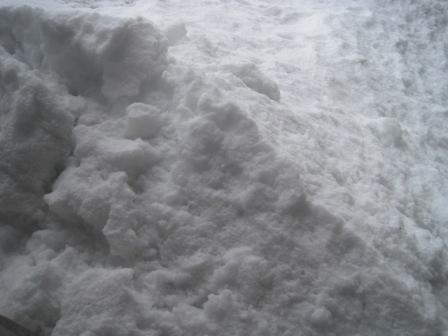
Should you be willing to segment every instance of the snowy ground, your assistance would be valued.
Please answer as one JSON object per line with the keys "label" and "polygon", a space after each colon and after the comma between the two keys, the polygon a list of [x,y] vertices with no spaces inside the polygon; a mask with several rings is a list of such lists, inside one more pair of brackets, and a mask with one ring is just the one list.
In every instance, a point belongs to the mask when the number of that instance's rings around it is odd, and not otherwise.
{"label": "snowy ground", "polygon": [[444,0],[313,0],[226,0],[104,0],[0,0],[0,313],[45,336],[210,335],[448,336],[448,3]]}

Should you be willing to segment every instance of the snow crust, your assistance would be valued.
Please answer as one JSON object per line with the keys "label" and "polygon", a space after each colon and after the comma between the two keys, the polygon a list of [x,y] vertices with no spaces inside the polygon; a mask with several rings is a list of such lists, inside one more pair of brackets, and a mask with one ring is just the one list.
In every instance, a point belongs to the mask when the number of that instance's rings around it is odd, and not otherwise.
{"label": "snow crust", "polygon": [[[277,6],[264,1],[235,1],[231,9],[225,2],[203,2],[203,11],[193,11],[175,0],[97,4],[113,15],[98,15],[89,2],[70,2],[79,11],[52,10],[15,6],[0,9],[0,313],[42,334],[55,336],[232,335],[409,335],[448,336],[447,179],[446,105],[448,100],[446,35],[448,8],[445,2],[368,1],[364,8],[355,2],[303,2],[303,8],[289,1]],[[161,29],[137,14],[160,21]],[[217,20],[225,9],[230,17]]]}

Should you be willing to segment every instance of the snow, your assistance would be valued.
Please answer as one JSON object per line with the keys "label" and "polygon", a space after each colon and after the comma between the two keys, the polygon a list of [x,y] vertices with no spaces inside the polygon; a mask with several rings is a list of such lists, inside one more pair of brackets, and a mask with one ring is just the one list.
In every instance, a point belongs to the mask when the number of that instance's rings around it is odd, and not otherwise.
{"label": "snow", "polygon": [[265,0],[229,1],[124,1],[3,0],[0,13],[0,313],[33,330],[40,330],[44,336],[207,335],[448,335],[447,175],[447,48],[448,7],[445,1],[293,1],[287,0],[274,4]]}
{"label": "snow", "polygon": [[244,65],[230,66],[229,71],[242,80],[245,85],[249,88],[261,94],[265,95],[273,100],[278,101],[280,100],[280,92],[276,83],[271,80],[260,72],[254,64],[242,64]]}
{"label": "snow", "polygon": [[128,106],[126,111],[128,117],[127,122],[126,135],[131,138],[148,138],[155,137],[164,124],[164,117],[161,111],[157,107],[145,104],[139,103],[135,103]]}

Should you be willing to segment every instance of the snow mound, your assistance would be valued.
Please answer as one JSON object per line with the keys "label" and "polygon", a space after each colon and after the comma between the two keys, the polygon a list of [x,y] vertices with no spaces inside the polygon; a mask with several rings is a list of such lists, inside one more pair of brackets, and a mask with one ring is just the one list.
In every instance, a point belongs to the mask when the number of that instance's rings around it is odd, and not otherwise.
{"label": "snow mound", "polygon": [[[302,166],[285,157],[266,125],[265,114],[273,113],[280,98],[279,88],[252,65],[231,67],[232,78],[207,76],[167,60],[167,41],[152,24],[142,19],[122,20],[90,14],[70,13],[54,14],[28,8],[0,9],[0,80],[1,162],[0,233],[15,241],[0,250],[0,313],[51,336],[202,335],[375,335],[383,329],[392,334],[441,335],[447,310],[434,294],[432,284],[444,289],[447,274],[442,243],[435,245],[418,257],[398,251],[390,263],[384,262],[386,252],[358,234],[324,202],[314,198],[301,177]],[[388,119],[372,126],[372,131],[392,147],[402,138],[400,124]],[[251,89],[272,99],[244,90],[234,91],[235,75]],[[184,34],[173,28],[171,42]],[[16,231],[23,223],[32,223],[22,233]],[[424,231],[415,243],[426,244]]]}

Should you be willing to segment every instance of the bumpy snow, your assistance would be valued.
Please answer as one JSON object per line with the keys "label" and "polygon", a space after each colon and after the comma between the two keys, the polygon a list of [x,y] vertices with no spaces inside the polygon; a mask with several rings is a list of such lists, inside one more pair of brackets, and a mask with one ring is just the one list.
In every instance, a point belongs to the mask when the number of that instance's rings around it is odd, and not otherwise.
{"label": "bumpy snow", "polygon": [[44,336],[254,335],[313,336],[447,336],[448,330],[448,4],[445,0],[293,1],[209,1],[153,0],[119,1],[5,0],[0,9],[0,313]]}

